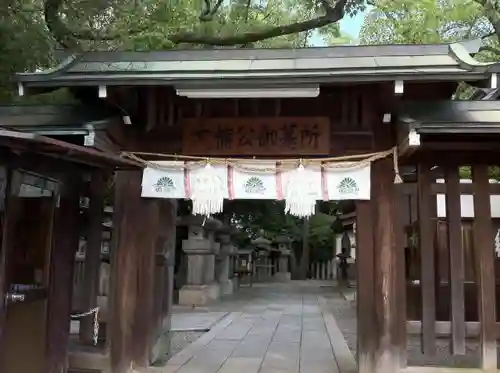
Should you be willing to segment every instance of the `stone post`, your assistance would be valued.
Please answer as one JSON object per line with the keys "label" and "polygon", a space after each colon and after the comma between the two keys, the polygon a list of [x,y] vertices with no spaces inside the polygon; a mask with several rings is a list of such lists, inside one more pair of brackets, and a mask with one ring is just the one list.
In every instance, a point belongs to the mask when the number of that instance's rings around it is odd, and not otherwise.
{"label": "stone post", "polygon": [[233,281],[229,278],[230,274],[230,266],[231,255],[235,250],[235,248],[231,241],[231,237],[228,229],[222,231],[219,235],[219,240],[221,245],[218,259],[219,261],[219,267],[218,276],[217,280],[220,285],[222,295],[229,295],[233,293]]}
{"label": "stone post", "polygon": [[200,216],[189,216],[184,218],[181,224],[188,225],[188,238],[182,242],[182,249],[188,258],[187,271],[187,279],[186,284],[179,290],[179,305],[204,305],[219,298],[220,294],[219,285],[214,281],[215,271],[215,256],[214,251],[218,251],[219,244],[214,242],[213,230],[211,225],[213,221]]}
{"label": "stone post", "polygon": [[278,248],[280,252],[279,263],[279,270],[274,276],[276,281],[286,282],[291,280],[291,274],[289,271],[289,257],[291,253],[289,246],[292,240],[288,236],[284,235],[280,235],[276,237],[275,242],[278,243]]}

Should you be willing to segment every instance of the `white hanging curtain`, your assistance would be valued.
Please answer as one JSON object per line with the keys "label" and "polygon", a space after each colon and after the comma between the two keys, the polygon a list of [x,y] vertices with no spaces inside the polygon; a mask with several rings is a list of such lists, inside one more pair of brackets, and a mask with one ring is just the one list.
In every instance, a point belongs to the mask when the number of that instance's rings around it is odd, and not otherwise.
{"label": "white hanging curtain", "polygon": [[192,161],[190,156],[186,161],[145,161],[129,154],[132,158],[145,164],[142,185],[142,197],[155,198],[191,199],[193,203],[193,214],[211,215],[222,212],[224,199],[236,199],[285,200],[285,212],[297,216],[307,218],[315,213],[315,206],[318,200],[369,200],[371,188],[371,162],[392,155],[394,159],[395,183],[403,182],[399,175],[396,150],[391,149],[386,151],[368,155],[364,160],[353,162],[337,162],[333,159],[298,161],[300,160],[238,160],[212,159]]}
{"label": "white hanging curtain", "polygon": [[327,199],[330,200],[369,200],[371,187],[370,175],[371,171],[370,163],[364,164],[360,166],[352,163],[335,164],[335,163],[325,168],[323,174],[324,180],[323,184],[326,189]]}
{"label": "white hanging curtain", "polygon": [[142,188],[141,196],[149,198],[162,198],[183,199],[187,198],[185,183],[185,179],[184,162],[174,161],[159,161],[154,163],[154,167],[150,166],[146,167],[143,171]]}
{"label": "white hanging curtain", "polygon": [[273,200],[280,199],[279,180],[280,175],[276,174],[276,162],[272,161],[262,161],[258,163],[242,162],[235,162],[229,169],[229,189],[231,199],[258,199]]}

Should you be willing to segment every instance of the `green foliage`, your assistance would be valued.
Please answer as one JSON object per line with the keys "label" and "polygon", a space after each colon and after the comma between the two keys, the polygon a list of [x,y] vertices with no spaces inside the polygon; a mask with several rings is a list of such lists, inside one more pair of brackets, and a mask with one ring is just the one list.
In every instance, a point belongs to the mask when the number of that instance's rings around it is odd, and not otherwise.
{"label": "green foliage", "polygon": [[373,8],[366,17],[360,36],[361,44],[418,44],[448,42],[452,42],[481,37],[491,32],[492,28],[484,14],[481,6],[473,0],[421,0],[417,1],[407,0],[375,0]]}
{"label": "green foliage", "polygon": [[[308,47],[319,37],[327,44],[347,43],[350,39],[340,34],[337,21],[343,17],[342,6],[347,14],[353,14],[364,8],[366,0],[149,0],[7,0],[0,3],[0,103],[12,102],[17,88],[12,85],[10,77],[16,72],[30,71],[55,66],[59,60],[55,57],[62,47],[79,51],[94,50],[131,50],[144,51],[177,48],[205,48],[220,45],[227,47]],[[65,100],[67,95],[48,94],[38,100],[44,102]]]}
{"label": "green foliage", "polygon": [[[272,240],[278,235],[284,233],[291,237],[299,254],[303,238],[303,226],[304,220],[284,213],[284,203],[281,201],[254,201],[236,200],[234,201],[226,201],[224,208],[224,218],[229,219],[239,228],[240,232],[236,237],[236,241],[240,247],[244,247],[249,244],[251,240],[259,236]],[[310,218],[309,235],[309,244],[313,258],[328,258],[332,253],[334,242],[334,234],[332,230],[332,225],[334,221],[334,217],[328,214],[322,213],[318,213]],[[333,210],[336,203],[330,202],[331,208],[322,208],[321,211]]]}
{"label": "green foliage", "polygon": [[[461,179],[472,179],[472,170],[470,166],[463,166],[459,168],[459,174]],[[496,166],[490,166],[488,169],[488,174],[491,179],[500,180],[500,167]]]}
{"label": "green foliage", "polygon": [[[360,40],[362,44],[416,44],[447,43],[482,38],[483,46],[475,58],[481,61],[498,61],[500,57],[499,43],[500,29],[500,5],[493,9],[490,4],[499,2],[491,0],[374,0],[373,8],[366,17],[360,33]],[[454,99],[469,99],[474,92],[474,88],[462,83],[458,88]]]}

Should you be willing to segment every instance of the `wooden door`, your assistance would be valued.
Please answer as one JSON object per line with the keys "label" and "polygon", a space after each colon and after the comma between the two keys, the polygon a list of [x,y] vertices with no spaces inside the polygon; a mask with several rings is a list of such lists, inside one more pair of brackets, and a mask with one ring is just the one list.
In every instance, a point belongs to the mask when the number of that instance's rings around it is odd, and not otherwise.
{"label": "wooden door", "polygon": [[[3,349],[3,335],[6,313],[7,309],[4,295],[7,289],[6,285],[7,265],[7,259],[6,246],[4,243],[6,238],[4,232],[6,224],[6,190],[8,190],[10,183],[9,176],[6,167],[0,166],[0,351]],[[0,353],[0,367],[3,367],[3,354]]]}
{"label": "wooden door", "polygon": [[49,276],[54,211],[56,203],[56,193],[28,184],[21,173],[14,173],[7,204],[6,217],[3,232],[2,258],[5,264],[3,289],[3,326],[0,371],[7,373],[27,372],[34,373],[41,373],[45,370],[47,310],[47,291]]}

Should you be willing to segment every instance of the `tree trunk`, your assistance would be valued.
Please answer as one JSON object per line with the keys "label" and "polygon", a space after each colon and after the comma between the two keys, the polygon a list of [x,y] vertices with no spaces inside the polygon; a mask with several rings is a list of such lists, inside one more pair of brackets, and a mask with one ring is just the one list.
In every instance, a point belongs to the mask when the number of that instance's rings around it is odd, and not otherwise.
{"label": "tree trunk", "polygon": [[292,248],[290,256],[290,270],[292,279],[295,280],[299,279],[299,269],[297,263],[297,258],[295,252],[296,251]]}
{"label": "tree trunk", "polygon": [[310,225],[310,219],[304,219],[302,229],[302,253],[298,273],[299,279],[304,280],[307,278],[307,273],[309,265],[310,253],[309,237]]}

